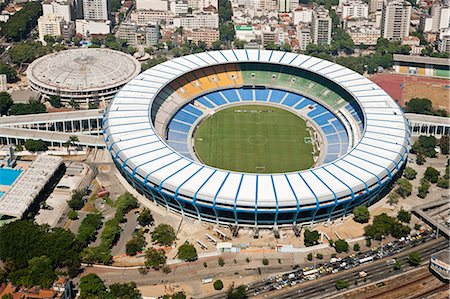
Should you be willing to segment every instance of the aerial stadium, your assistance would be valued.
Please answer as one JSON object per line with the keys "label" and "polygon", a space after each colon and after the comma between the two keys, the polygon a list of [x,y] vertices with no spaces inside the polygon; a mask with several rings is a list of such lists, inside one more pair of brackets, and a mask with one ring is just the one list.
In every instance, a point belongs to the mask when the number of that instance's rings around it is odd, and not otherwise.
{"label": "aerial stadium", "polygon": [[410,146],[410,127],[400,107],[378,86],[359,74],[340,65],[313,57],[293,53],[263,50],[225,50],[195,54],[174,59],[158,65],[140,74],[123,87],[115,96],[105,113],[103,127],[106,144],[118,169],[133,187],[152,201],[182,215],[217,224],[269,228],[336,219],[352,212],[355,206],[372,204],[381,198],[400,174],[405,164]]}

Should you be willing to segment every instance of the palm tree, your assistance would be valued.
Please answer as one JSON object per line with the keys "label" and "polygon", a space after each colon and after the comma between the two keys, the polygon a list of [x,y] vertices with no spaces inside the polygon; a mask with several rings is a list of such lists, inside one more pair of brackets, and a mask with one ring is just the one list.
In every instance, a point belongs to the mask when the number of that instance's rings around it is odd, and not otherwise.
{"label": "palm tree", "polygon": [[79,139],[78,136],[74,135],[71,135],[68,140],[64,143],[64,145],[67,149],[69,156],[70,154],[70,149],[69,151],[70,146],[75,146],[78,141],[79,143]]}
{"label": "palm tree", "polygon": [[177,27],[175,31],[175,32],[180,34],[181,38],[181,43],[182,45],[184,41],[183,40],[184,29],[181,25],[180,27]]}

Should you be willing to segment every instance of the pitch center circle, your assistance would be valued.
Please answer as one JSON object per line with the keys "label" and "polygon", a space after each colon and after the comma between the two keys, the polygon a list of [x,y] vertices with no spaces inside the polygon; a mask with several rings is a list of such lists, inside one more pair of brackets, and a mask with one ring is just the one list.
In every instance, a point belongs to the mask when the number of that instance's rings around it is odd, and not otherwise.
{"label": "pitch center circle", "polygon": [[267,137],[260,135],[255,135],[247,138],[247,142],[253,145],[264,145],[268,143],[269,139]]}

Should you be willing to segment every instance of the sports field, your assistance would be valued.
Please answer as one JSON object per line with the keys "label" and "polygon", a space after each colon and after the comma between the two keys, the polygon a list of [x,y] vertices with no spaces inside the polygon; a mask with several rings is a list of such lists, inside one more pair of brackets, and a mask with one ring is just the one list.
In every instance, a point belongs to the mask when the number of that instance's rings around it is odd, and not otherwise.
{"label": "sports field", "polygon": [[309,132],[306,128],[306,123],[303,119],[288,111],[276,107],[260,105],[243,105],[229,108],[220,111],[211,116],[201,123],[194,136],[195,148],[197,155],[202,162],[208,165],[223,169],[252,173],[277,173],[295,171],[310,168],[313,164],[313,148]]}

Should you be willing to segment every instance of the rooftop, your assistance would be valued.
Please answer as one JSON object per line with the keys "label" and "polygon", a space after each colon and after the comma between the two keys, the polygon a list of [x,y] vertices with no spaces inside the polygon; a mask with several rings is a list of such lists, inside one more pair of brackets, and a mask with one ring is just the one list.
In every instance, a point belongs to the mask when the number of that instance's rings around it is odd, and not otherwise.
{"label": "rooftop", "polygon": [[412,56],[408,55],[394,54],[394,61],[404,62],[417,63],[426,64],[430,64],[446,66],[450,65],[450,59],[446,58],[425,57],[423,56]]}
{"label": "rooftop", "polygon": [[28,79],[34,83],[47,88],[72,91],[90,91],[123,85],[140,73],[140,65],[138,61],[130,55],[121,52],[108,49],[103,49],[81,48],[53,53],[42,57],[31,63],[27,70]]}

